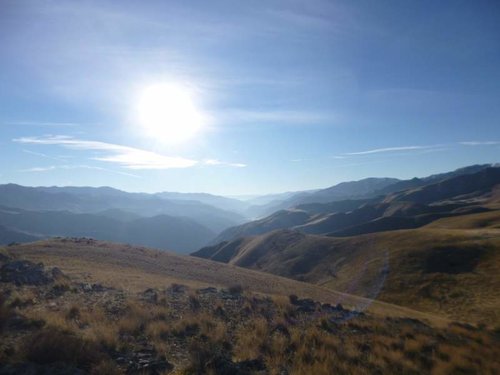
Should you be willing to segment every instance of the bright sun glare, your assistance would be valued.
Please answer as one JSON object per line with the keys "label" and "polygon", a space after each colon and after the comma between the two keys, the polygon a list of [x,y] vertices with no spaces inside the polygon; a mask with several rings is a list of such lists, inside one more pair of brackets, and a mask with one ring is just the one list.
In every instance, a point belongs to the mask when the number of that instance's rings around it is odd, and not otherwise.
{"label": "bright sun glare", "polygon": [[187,140],[196,134],[201,128],[203,124],[203,117],[194,104],[189,91],[181,86],[173,84],[158,84],[147,87],[141,94],[138,104],[138,109],[139,123],[144,129],[147,135],[155,138],[163,142],[174,143],[178,143]]}

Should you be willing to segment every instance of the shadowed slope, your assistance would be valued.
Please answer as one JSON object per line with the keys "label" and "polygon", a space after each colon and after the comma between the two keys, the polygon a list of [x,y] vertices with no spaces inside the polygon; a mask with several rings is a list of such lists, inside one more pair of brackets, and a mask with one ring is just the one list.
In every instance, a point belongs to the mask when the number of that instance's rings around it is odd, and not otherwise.
{"label": "shadowed slope", "polygon": [[429,182],[425,185],[372,199],[348,200],[339,202],[304,204],[291,209],[278,211],[265,218],[227,229],[211,242],[215,244],[224,241],[233,240],[239,237],[262,234],[277,229],[295,229],[304,233],[343,236],[348,236],[392,230],[418,228],[440,218],[463,215],[470,213],[487,211],[494,207],[491,202],[498,202],[498,187],[500,183],[500,167],[482,168],[474,173],[457,176],[453,174],[447,179],[430,178],[429,180],[418,180],[422,183]]}
{"label": "shadowed slope", "polygon": [[[321,285],[344,292],[375,298],[424,311],[443,314],[456,319],[500,323],[500,277],[497,272],[500,267],[500,232],[497,228],[500,212],[496,211],[440,220],[433,225],[414,230],[404,230],[341,238],[308,235],[288,230],[277,231],[240,241],[240,246],[225,245],[219,251],[231,248],[233,253],[229,263]],[[448,229],[458,222],[469,229]],[[471,229],[477,222],[483,225],[481,229]],[[215,250],[210,259],[217,259],[219,253]],[[198,257],[204,254],[194,253]],[[210,251],[205,249],[205,255]]]}

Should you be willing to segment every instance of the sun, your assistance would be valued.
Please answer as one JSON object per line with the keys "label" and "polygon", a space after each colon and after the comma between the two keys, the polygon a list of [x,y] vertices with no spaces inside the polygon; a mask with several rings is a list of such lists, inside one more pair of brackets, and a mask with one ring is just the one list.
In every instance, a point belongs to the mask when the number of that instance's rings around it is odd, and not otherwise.
{"label": "sun", "polygon": [[150,136],[160,141],[168,143],[177,143],[185,141],[191,138],[200,131],[203,125],[203,116],[196,107],[189,91],[181,85],[163,83],[149,86],[144,89],[140,94],[137,107],[139,124],[143,129],[146,135]]}

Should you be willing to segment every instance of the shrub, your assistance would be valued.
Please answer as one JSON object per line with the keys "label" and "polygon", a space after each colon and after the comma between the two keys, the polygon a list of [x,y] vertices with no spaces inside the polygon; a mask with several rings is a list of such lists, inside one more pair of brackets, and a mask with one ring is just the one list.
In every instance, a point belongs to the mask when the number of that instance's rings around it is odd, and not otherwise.
{"label": "shrub", "polygon": [[0,296],[0,331],[1,333],[12,313],[11,308],[9,308],[6,304],[6,299],[1,293]]}
{"label": "shrub", "polygon": [[92,375],[120,375],[124,374],[124,372],[118,368],[116,364],[112,361],[110,360],[105,360],[100,362],[96,365],[92,367],[92,369],[90,373]]}
{"label": "shrub", "polygon": [[93,364],[100,362],[102,357],[96,345],[92,342],[81,338],[71,333],[54,327],[49,327],[29,337],[25,343],[24,352],[27,360],[40,364],[47,364],[60,362],[74,365],[84,369],[90,369]]}
{"label": "shrub", "polygon": [[191,294],[189,296],[189,305],[191,310],[195,312],[199,310],[201,307],[200,301],[199,300],[195,295]]}
{"label": "shrub", "polygon": [[66,318],[69,320],[74,320],[80,318],[80,311],[78,307],[74,305],[68,311],[66,315]]}
{"label": "shrub", "polygon": [[239,284],[234,284],[236,285],[231,285],[228,289],[229,293],[233,295],[238,295],[242,294],[243,290],[243,287]]}
{"label": "shrub", "polygon": [[184,374],[195,375],[215,374],[220,375],[229,375],[238,373],[244,375],[247,373],[239,371],[235,368],[231,358],[231,350],[222,343],[215,343],[209,340],[208,341],[196,340],[191,345],[189,349],[190,359],[190,363],[184,371]]}
{"label": "shrub", "polygon": [[294,305],[297,304],[298,300],[298,296],[294,294],[290,294],[292,295],[289,295],[289,299],[290,303]]}

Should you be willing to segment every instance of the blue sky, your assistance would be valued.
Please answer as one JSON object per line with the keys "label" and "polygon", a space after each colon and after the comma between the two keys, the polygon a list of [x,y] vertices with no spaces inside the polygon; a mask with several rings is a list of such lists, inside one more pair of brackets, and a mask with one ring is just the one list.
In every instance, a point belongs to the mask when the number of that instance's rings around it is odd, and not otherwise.
{"label": "blue sky", "polygon": [[[496,1],[325,1],[321,0],[281,1],[89,1],[1,0],[0,5],[0,183],[14,182],[26,185],[107,185],[130,191],[153,191],[209,192],[219,194],[256,194],[326,187],[342,181],[381,176],[404,178],[427,175],[472,164],[500,162],[500,3]],[[137,123],[137,102],[146,88],[162,83],[184,88],[204,120],[201,130],[184,142],[165,142]]]}

